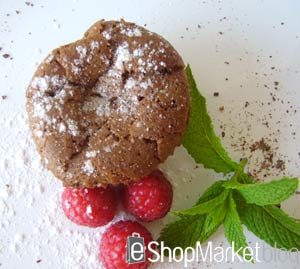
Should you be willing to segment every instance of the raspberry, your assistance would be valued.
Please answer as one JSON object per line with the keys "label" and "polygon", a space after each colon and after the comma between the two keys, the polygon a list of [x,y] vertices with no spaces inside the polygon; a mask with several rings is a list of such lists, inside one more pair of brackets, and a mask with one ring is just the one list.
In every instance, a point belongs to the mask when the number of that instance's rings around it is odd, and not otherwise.
{"label": "raspberry", "polygon": [[76,189],[68,187],[66,187],[62,194],[62,207],[66,217],[76,224],[91,227],[97,227],[102,226],[110,222],[114,217],[117,205],[117,202],[115,192],[112,188],[109,187],[106,189],[99,187],[93,189],[89,188]]}
{"label": "raspberry", "polygon": [[[101,240],[99,250],[99,258],[104,266],[105,269],[147,269],[151,262],[148,259],[152,257],[151,253],[147,247],[149,242],[153,241],[152,237],[149,231],[143,226],[137,222],[133,221],[119,221],[108,228],[104,233]],[[128,236],[132,236],[133,233],[138,233],[140,237],[144,237],[144,244],[146,248],[145,253],[145,262],[136,263],[128,264],[126,260],[126,245]]]}
{"label": "raspberry", "polygon": [[130,213],[142,221],[149,222],[163,217],[169,212],[172,202],[173,196],[173,192],[172,187],[169,181],[168,181],[160,170],[156,170],[148,176],[143,178],[136,182],[132,182],[122,190],[122,199],[124,206],[127,210]]}

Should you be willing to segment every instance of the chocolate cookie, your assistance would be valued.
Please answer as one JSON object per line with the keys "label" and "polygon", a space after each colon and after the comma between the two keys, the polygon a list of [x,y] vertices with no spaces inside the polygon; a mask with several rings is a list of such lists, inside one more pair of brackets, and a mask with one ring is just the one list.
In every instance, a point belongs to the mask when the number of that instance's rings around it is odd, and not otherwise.
{"label": "chocolate cookie", "polygon": [[34,141],[40,154],[49,168],[65,185],[78,187],[125,183],[138,179],[150,173],[173,152],[175,147],[179,145],[187,126],[189,107],[189,88],[182,59],[171,45],[160,36],[132,23],[121,21],[101,21],[96,23],[87,31],[82,39],[54,50],[38,67],[27,90],[27,110]]}

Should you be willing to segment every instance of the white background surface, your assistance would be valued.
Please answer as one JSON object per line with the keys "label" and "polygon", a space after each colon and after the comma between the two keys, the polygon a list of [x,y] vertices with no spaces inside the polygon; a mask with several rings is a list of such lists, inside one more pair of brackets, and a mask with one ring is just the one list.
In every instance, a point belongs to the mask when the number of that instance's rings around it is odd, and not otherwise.
{"label": "white background surface", "polygon": [[[267,137],[275,150],[275,157],[282,158],[286,163],[285,175],[300,177],[299,166],[300,138],[299,119],[300,89],[300,28],[300,1],[234,1],[94,1],[31,1],[35,6],[27,6],[24,1],[0,1],[0,95],[7,95],[6,100],[0,100],[0,228],[0,269],[23,268],[102,268],[97,259],[98,245],[102,229],[90,229],[79,227],[71,223],[63,216],[59,203],[62,186],[53,176],[42,167],[30,137],[25,112],[25,90],[38,63],[55,47],[78,39],[89,26],[100,18],[109,19],[123,18],[143,25],[167,38],[180,53],[186,63],[190,63],[202,93],[207,97],[208,108],[215,124],[217,134],[221,134],[220,124],[226,126],[226,134],[223,140],[228,150],[237,161],[242,156],[249,157],[250,153],[232,145],[239,143],[243,136],[248,143]],[[173,208],[182,209],[192,205],[200,194],[215,180],[222,176],[201,167],[195,169],[195,164],[183,149],[179,148],[161,167],[167,174],[174,186],[175,195]],[[196,263],[188,268],[300,268],[300,254],[292,254],[288,262],[284,256],[270,258],[277,252],[269,249],[265,254],[265,262],[252,265],[234,264]],[[283,204],[283,208],[295,217],[300,217],[300,205],[299,196],[295,196]],[[170,220],[169,215],[166,219],[147,225],[156,237],[165,223]],[[228,246],[221,230],[212,239],[214,244]],[[283,173],[271,168],[265,180],[280,177]],[[178,264],[156,264],[152,268],[184,268]],[[250,233],[246,232],[250,245],[261,242]],[[255,158],[250,158],[249,171],[253,171],[257,162]],[[270,94],[275,94],[279,100],[272,101]],[[279,82],[278,89],[274,90],[274,80]],[[10,54],[13,59],[1,57],[6,53]],[[127,217],[120,212],[116,219]],[[214,97],[213,92],[220,92],[220,97]],[[224,106],[224,113],[219,112],[219,106]],[[247,100],[250,106],[243,108]],[[267,118],[269,129],[265,124]]]}

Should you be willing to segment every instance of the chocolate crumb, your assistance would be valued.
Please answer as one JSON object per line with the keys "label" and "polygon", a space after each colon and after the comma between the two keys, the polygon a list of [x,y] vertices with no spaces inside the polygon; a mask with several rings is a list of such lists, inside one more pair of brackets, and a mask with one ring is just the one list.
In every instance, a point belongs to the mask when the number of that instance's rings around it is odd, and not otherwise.
{"label": "chocolate crumb", "polygon": [[228,65],[231,64],[227,61],[223,62]]}
{"label": "chocolate crumb", "polygon": [[213,96],[216,97],[220,96],[219,95],[219,92],[214,92]]}
{"label": "chocolate crumb", "polygon": [[219,111],[222,112],[224,112],[224,106],[220,106],[222,107],[219,107]]}
{"label": "chocolate crumb", "polygon": [[221,134],[223,139],[225,136],[225,132],[223,131]]}
{"label": "chocolate crumb", "polygon": [[279,85],[279,82],[278,81],[274,81],[274,85],[277,86]]}
{"label": "chocolate crumb", "polygon": [[225,81],[228,81],[230,79],[226,78],[225,77]]}
{"label": "chocolate crumb", "polygon": [[15,14],[20,14],[22,12],[19,10],[14,11],[17,13]]}
{"label": "chocolate crumb", "polygon": [[275,168],[281,171],[285,170],[285,162],[284,161],[279,159],[279,160],[276,161]]}
{"label": "chocolate crumb", "polygon": [[248,107],[250,103],[247,101],[246,100],[244,107],[247,108]]}
{"label": "chocolate crumb", "polygon": [[3,100],[7,99],[7,95],[2,95],[1,98]]}
{"label": "chocolate crumb", "polygon": [[222,35],[223,35],[223,32],[220,31],[219,34]]}
{"label": "chocolate crumb", "polygon": [[40,259],[36,260],[36,263],[41,263],[42,261],[43,260]]}
{"label": "chocolate crumb", "polygon": [[27,1],[27,2],[24,3],[28,6],[34,7],[33,6],[35,5],[32,3]]}
{"label": "chocolate crumb", "polygon": [[269,145],[265,142],[264,138],[261,138],[261,140],[257,141],[250,146],[250,151],[252,152],[258,150],[264,151],[262,152],[269,151],[271,149],[270,145]]}
{"label": "chocolate crumb", "polygon": [[10,55],[6,53],[2,55],[4,59],[5,58],[6,59],[10,57]]}
{"label": "chocolate crumb", "polygon": [[[270,171],[272,168],[278,171],[276,174],[278,175],[285,171],[285,162],[278,158],[278,152],[277,154],[278,147],[272,148],[266,141],[272,141],[267,138],[261,138],[260,140],[256,141],[251,144],[248,144],[246,137],[241,137],[239,143],[234,146],[239,148],[245,152],[248,150],[250,151],[247,157],[250,161],[254,162],[257,168],[252,169],[250,174],[257,182],[261,182],[262,178],[266,178],[272,174]],[[275,138],[273,142],[278,142]],[[256,153],[257,150],[260,153]]]}

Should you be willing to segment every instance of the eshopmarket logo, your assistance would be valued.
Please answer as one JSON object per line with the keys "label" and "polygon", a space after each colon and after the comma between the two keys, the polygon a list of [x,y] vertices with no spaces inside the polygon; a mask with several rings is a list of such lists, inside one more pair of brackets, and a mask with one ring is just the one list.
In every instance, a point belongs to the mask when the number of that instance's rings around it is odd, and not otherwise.
{"label": "eshopmarket logo", "polygon": [[[164,262],[166,258],[168,262],[183,262],[185,267],[187,267],[189,263],[202,260],[204,262],[208,261],[213,262],[233,262],[238,261],[247,263],[255,261],[256,262],[261,262],[258,258],[258,253],[260,248],[257,242],[254,248],[249,247],[243,248],[236,248],[234,241],[232,245],[226,248],[218,246],[214,247],[212,242],[208,242],[205,248],[203,248],[200,242],[196,242],[196,248],[188,247],[184,249],[180,247],[176,247],[172,249],[164,245],[164,242],[151,241],[148,245],[147,248],[152,257],[147,259],[152,263],[159,262]],[[146,261],[146,249],[144,239],[137,233],[133,233],[132,235],[127,237],[126,248],[126,262],[129,264],[141,263]]]}
{"label": "eshopmarket logo", "polygon": [[136,263],[145,262],[146,257],[145,250],[144,238],[139,236],[141,235],[138,233],[133,233],[132,236],[128,236],[127,240],[126,249],[126,260],[128,264],[132,264]]}

